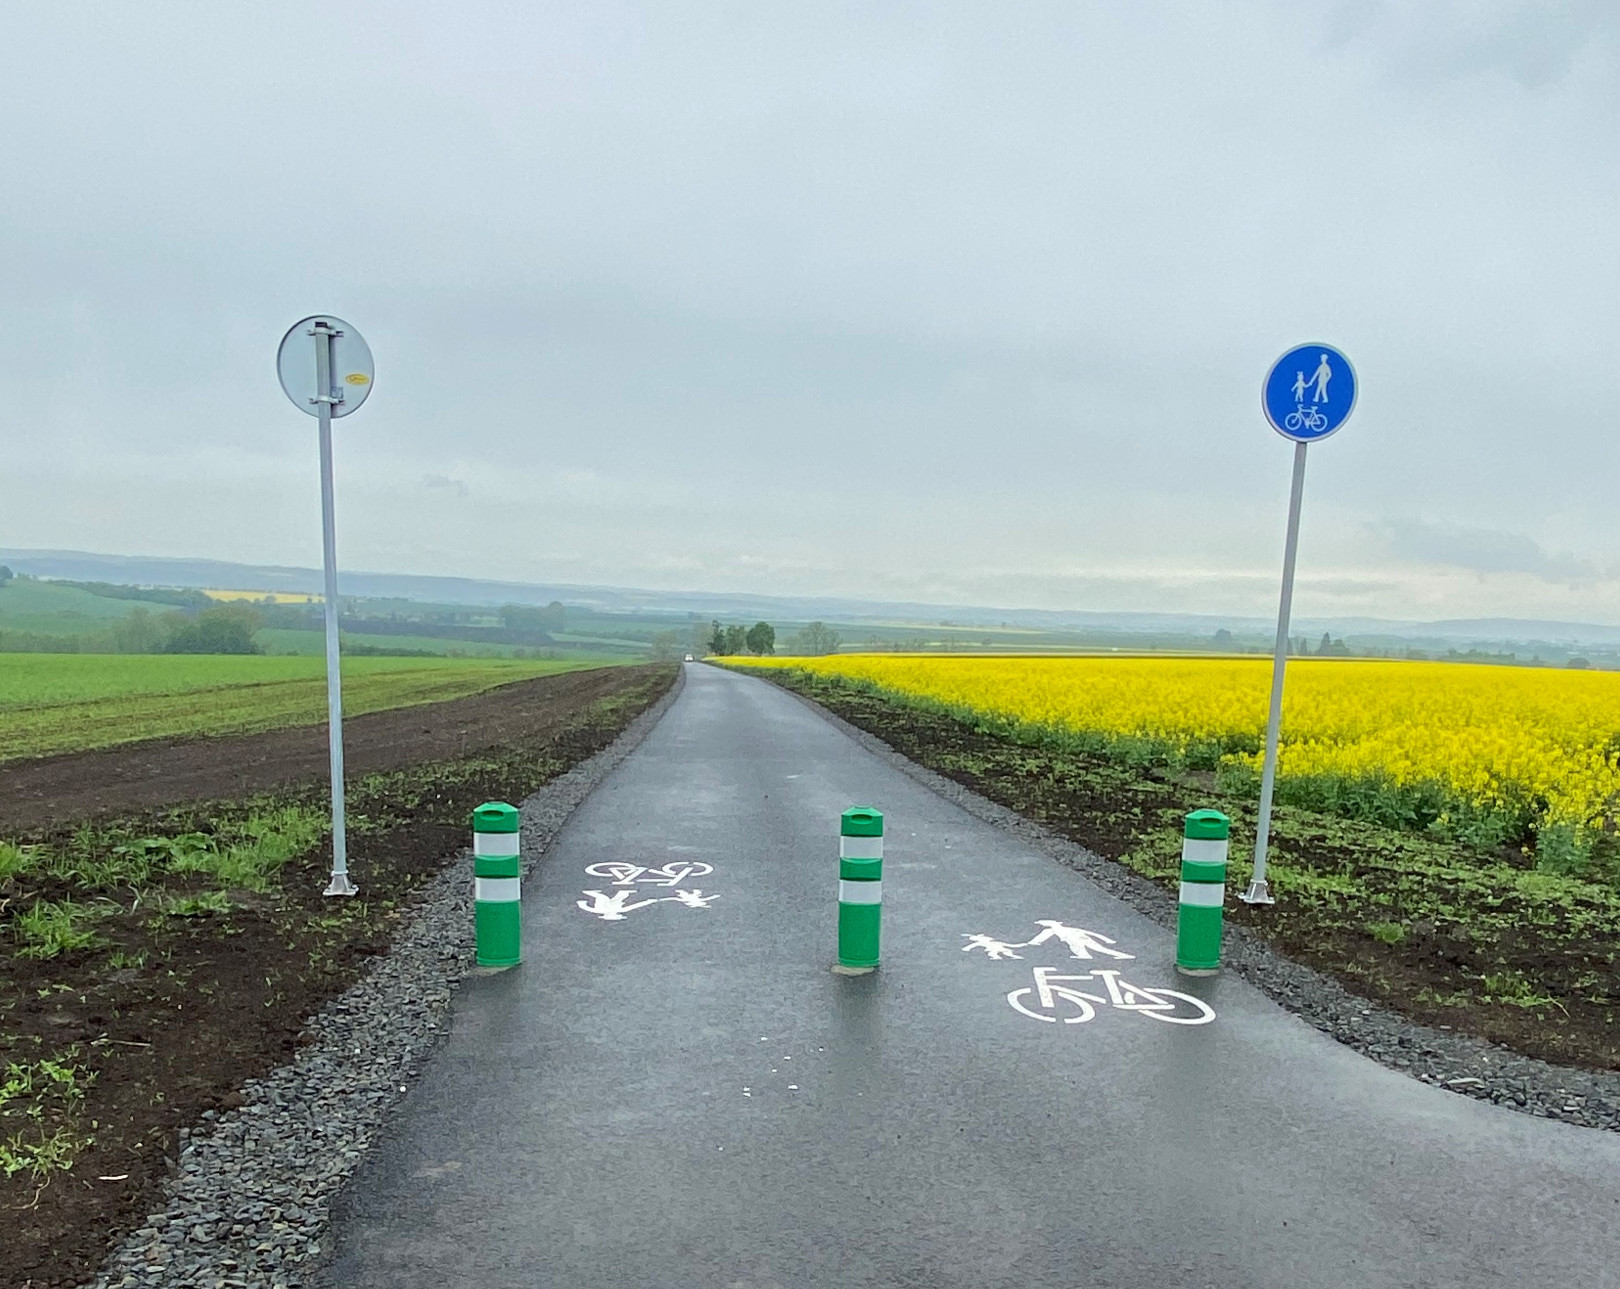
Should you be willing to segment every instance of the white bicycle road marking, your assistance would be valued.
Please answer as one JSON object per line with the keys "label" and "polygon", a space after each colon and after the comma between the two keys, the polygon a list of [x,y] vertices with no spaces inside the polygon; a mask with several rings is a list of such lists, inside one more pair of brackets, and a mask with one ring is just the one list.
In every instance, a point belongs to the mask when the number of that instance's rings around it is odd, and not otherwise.
{"label": "white bicycle road marking", "polygon": [[[1095,1018],[1097,1006],[1112,1006],[1117,1010],[1130,1011],[1168,1023],[1188,1025],[1205,1024],[1215,1019],[1215,1011],[1199,998],[1175,990],[1143,988],[1124,981],[1117,969],[1098,968],[1088,974],[1060,975],[1057,968],[1038,967],[1033,969],[1034,985],[1008,992],[1007,1001],[1016,1011],[1038,1021],[1054,1024],[1060,1019],[1060,1012],[1072,1007],[1077,1014],[1061,1017],[1063,1024],[1082,1024]],[[1107,996],[1085,992],[1071,986],[1100,980]],[[1033,995],[1041,1011],[1031,1010],[1024,1002]],[[1176,1014],[1190,1009],[1190,1014]]]}
{"label": "white bicycle road marking", "polygon": [[669,862],[660,867],[655,868],[617,861],[592,864],[585,869],[586,875],[611,878],[614,886],[631,886],[639,883],[669,887],[676,887],[689,876],[706,876],[714,872],[712,865],[698,861],[678,861]]}

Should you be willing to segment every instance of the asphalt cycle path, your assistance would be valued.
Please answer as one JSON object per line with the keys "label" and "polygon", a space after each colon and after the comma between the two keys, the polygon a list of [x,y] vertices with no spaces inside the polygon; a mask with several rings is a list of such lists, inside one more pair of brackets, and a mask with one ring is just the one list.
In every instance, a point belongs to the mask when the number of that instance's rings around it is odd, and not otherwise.
{"label": "asphalt cycle path", "polygon": [[[865,749],[807,705],[762,681],[694,664],[680,697],[644,742],[573,816],[525,886],[524,965],[463,988],[448,1037],[338,1206],[328,1283],[348,1287],[712,1287],[1093,1285],[1127,1287],[1620,1286],[1620,1137],[1519,1115],[1408,1080],[1337,1045],[1233,976],[1190,982],[1175,976],[1171,935],[1077,875],[955,807]],[[864,978],[834,975],[838,818],[853,803],[886,813],[882,968]]]}

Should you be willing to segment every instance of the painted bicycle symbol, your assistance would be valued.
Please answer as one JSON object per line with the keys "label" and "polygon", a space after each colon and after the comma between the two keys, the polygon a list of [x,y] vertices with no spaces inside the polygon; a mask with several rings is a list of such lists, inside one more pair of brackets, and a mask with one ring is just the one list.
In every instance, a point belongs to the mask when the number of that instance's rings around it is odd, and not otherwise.
{"label": "painted bicycle symbol", "polygon": [[714,871],[712,865],[698,861],[672,861],[655,869],[626,862],[603,862],[590,865],[584,871],[591,876],[612,878],[612,885],[624,887],[640,884],[650,884],[668,888],[678,886],[688,877],[708,876]]}
{"label": "painted bicycle symbol", "polygon": [[1302,404],[1298,404],[1294,412],[1288,414],[1284,419],[1285,428],[1291,431],[1305,430],[1313,433],[1325,430],[1327,426],[1327,417],[1316,407],[1307,408]]}
{"label": "painted bicycle symbol", "polygon": [[[1196,997],[1173,990],[1144,988],[1124,981],[1117,969],[1098,968],[1085,974],[1063,975],[1057,968],[1039,967],[1033,969],[1034,985],[1009,992],[1006,1000],[1017,1012],[1036,1020],[1050,1023],[1081,1024],[1094,1019],[1097,1006],[1109,1006],[1173,1024],[1202,1025],[1216,1019],[1213,1009]],[[1079,983],[1101,982],[1107,996],[1073,988]]]}
{"label": "painted bicycle symbol", "polygon": [[[1007,993],[1006,1000],[1020,1014],[1045,1023],[1082,1024],[1092,1020],[1101,1006],[1136,1013],[1173,1024],[1200,1025],[1215,1019],[1215,1011],[1195,996],[1168,989],[1142,987],[1124,980],[1118,967],[1091,966],[1081,974],[1061,974],[1063,967],[1033,967],[1033,984]],[[1010,942],[982,933],[963,933],[962,953],[982,952],[990,962],[1024,959],[1020,950],[1046,947],[1067,949],[1070,959],[1089,963],[1101,960],[1133,961],[1135,957],[1117,946],[1117,941],[1107,935],[1052,919],[1037,919],[1038,932],[1024,942]],[[1081,984],[1094,986],[1092,990],[1080,989]]]}

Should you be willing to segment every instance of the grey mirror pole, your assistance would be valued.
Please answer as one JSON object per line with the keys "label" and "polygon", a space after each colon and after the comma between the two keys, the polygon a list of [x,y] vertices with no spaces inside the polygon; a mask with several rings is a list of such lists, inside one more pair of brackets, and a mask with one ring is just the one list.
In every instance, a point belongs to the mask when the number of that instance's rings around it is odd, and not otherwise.
{"label": "grey mirror pole", "polygon": [[343,396],[332,386],[331,339],[339,333],[317,320],[312,330],[315,342],[316,372],[316,403],[319,432],[324,564],[326,665],[329,718],[329,749],[331,782],[333,866],[326,896],[353,896],[358,889],[349,878],[347,870],[340,655],[331,422],[333,404]]}

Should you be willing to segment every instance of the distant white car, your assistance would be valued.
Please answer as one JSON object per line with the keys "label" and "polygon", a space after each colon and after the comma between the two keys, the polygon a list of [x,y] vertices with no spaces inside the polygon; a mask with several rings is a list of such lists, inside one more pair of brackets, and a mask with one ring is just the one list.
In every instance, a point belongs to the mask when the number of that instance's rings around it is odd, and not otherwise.
{"label": "distant white car", "polygon": [[684,660],[686,662],[691,662],[695,660],[692,654],[689,653],[685,655]]}

